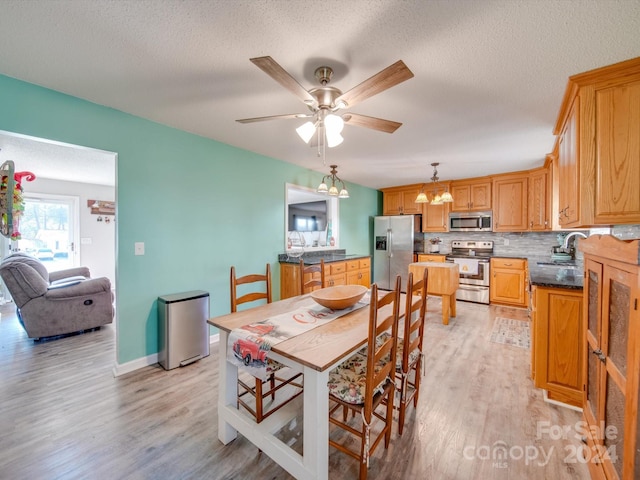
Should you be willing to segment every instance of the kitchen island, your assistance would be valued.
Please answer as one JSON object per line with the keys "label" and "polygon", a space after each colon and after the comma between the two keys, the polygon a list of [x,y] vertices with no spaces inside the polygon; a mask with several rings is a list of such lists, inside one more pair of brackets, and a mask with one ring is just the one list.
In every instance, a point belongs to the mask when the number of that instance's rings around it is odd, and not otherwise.
{"label": "kitchen island", "polygon": [[454,263],[432,262],[418,262],[409,264],[409,273],[412,273],[414,282],[418,281],[422,278],[425,267],[428,271],[427,293],[431,295],[442,296],[442,321],[443,325],[448,325],[450,315],[456,317],[456,291],[459,285],[459,266]]}

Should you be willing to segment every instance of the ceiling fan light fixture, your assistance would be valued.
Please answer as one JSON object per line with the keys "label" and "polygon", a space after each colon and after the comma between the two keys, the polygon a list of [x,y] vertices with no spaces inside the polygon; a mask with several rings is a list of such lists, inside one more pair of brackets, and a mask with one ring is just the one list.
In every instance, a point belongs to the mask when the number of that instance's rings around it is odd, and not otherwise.
{"label": "ceiling fan light fixture", "polygon": [[347,102],[344,101],[344,100],[341,100],[337,101],[334,108],[337,110],[340,109],[346,109],[348,106]]}
{"label": "ceiling fan light fixture", "polygon": [[336,147],[342,143],[344,139],[340,134],[341,133],[334,133],[330,132],[327,128],[326,132],[327,142],[327,146],[330,148]]}
{"label": "ceiling fan light fixture", "polygon": [[330,148],[340,145],[344,139],[340,134],[344,127],[344,121],[339,115],[331,114],[327,114],[324,118],[323,123],[325,127],[325,131],[327,142],[327,146]]}
{"label": "ceiling fan light fixture", "polygon": [[344,120],[338,115],[333,114],[329,114],[325,117],[324,121],[327,131],[334,133],[341,133],[344,127]]}
{"label": "ceiling fan light fixture", "polygon": [[309,143],[314,134],[316,130],[315,124],[310,121],[308,121],[296,129],[296,131],[300,137],[305,143]]}
{"label": "ceiling fan light fixture", "polygon": [[[318,136],[318,144],[324,148],[328,143],[326,132],[320,130],[326,126],[332,137],[330,148],[339,145],[344,139],[340,136],[345,120],[336,111],[343,109],[350,108],[363,101],[403,82],[415,76],[401,59],[345,92],[329,84],[334,72],[330,66],[319,66],[313,74],[321,86],[309,89],[303,86],[270,56],[250,58],[251,62],[287,90],[292,93],[310,109],[312,113],[275,115],[235,120],[242,124],[277,119],[304,118],[312,118],[315,123],[315,132]],[[368,128],[388,133],[392,133],[403,124],[398,122],[352,113],[345,119],[352,125]],[[313,137],[310,124],[296,131],[308,145]]]}

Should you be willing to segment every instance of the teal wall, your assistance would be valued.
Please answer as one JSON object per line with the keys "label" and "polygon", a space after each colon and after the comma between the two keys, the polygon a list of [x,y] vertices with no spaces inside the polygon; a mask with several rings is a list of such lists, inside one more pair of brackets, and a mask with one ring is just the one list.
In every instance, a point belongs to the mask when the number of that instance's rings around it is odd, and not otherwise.
{"label": "teal wall", "polygon": [[[276,297],[279,297],[279,271],[276,256],[284,250],[284,202],[285,182],[312,187],[320,182],[321,174],[101,106],[73,97],[0,75],[0,130],[12,132],[110,151],[117,153],[117,204],[116,275],[118,323],[118,341],[117,362],[122,364],[157,352],[157,296],[197,289],[211,292],[211,316],[229,313],[229,266],[235,264],[239,272],[261,271],[267,262],[271,263]],[[353,253],[371,253],[371,217],[380,212],[381,192],[348,182],[351,199],[340,201],[340,246]],[[145,242],[145,256],[134,256],[134,242]],[[14,158],[17,168],[21,159]]]}

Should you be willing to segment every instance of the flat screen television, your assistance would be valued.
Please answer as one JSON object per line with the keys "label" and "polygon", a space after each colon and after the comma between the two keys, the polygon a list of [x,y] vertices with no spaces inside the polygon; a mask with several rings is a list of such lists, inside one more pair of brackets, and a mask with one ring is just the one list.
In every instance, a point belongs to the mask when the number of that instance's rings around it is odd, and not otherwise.
{"label": "flat screen television", "polygon": [[289,231],[307,232],[322,231],[326,230],[328,205],[326,200],[316,201],[288,204],[288,227]]}

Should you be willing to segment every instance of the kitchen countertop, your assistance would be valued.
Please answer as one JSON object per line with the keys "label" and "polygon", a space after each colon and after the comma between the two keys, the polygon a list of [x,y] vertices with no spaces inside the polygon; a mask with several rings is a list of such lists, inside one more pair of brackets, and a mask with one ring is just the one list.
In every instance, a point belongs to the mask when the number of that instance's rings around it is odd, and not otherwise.
{"label": "kitchen countertop", "polygon": [[574,262],[574,268],[565,268],[561,265],[550,265],[540,266],[537,262],[551,262],[550,258],[529,257],[528,261],[529,277],[531,285],[546,287],[552,287],[582,290],[584,278],[583,276],[584,268],[583,263],[579,260]]}
{"label": "kitchen countertop", "polygon": [[[582,290],[583,288],[583,274],[584,268],[581,260],[577,260],[570,262],[574,264],[573,268],[562,268],[562,264],[541,266],[537,262],[552,263],[551,256],[529,256],[525,254],[513,253],[509,254],[494,254],[487,258],[506,258],[523,259],[528,261],[529,278],[531,285]],[[442,251],[437,253],[431,253],[435,255],[449,255],[450,251]],[[429,255],[428,251],[420,254]]]}
{"label": "kitchen countertop", "polygon": [[278,259],[279,263],[299,264],[300,259],[304,260],[304,265],[310,265],[319,264],[322,259],[325,263],[329,263],[364,258],[368,258],[372,255],[366,254],[346,254],[346,250],[331,250],[329,251],[322,251],[306,252],[300,257],[290,257],[286,254],[279,254]]}

